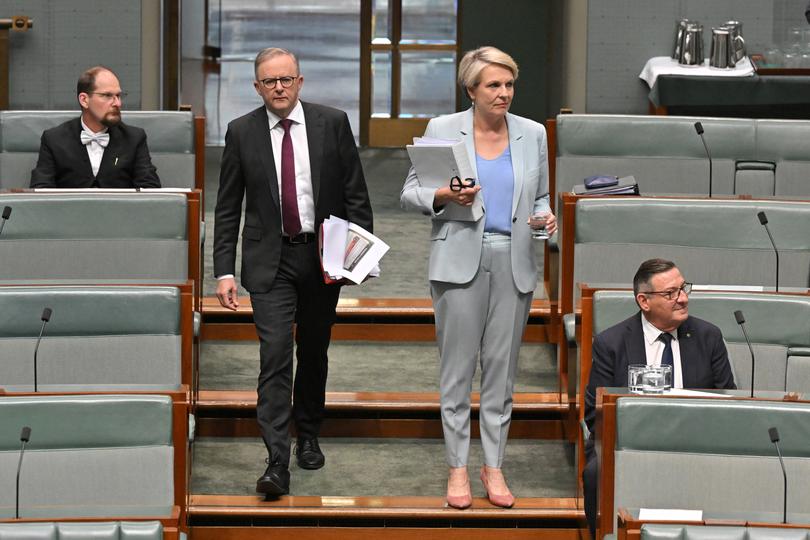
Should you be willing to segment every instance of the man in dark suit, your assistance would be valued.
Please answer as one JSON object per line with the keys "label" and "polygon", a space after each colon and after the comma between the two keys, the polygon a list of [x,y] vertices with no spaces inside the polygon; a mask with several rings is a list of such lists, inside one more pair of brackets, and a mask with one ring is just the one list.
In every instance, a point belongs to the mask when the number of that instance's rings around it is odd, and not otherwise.
{"label": "man in dark suit", "polygon": [[[299,468],[318,469],[325,464],[317,439],[323,415],[328,362],[327,353],[340,285],[325,285],[319,260],[317,234],[323,220],[334,214],[372,231],[372,213],[360,160],[346,113],[332,108],[299,101],[298,96],[303,80],[296,57],[285,49],[272,48],[261,51],[255,61],[255,88],[265,105],[231,122],[226,135],[215,216],[214,251],[214,271],[218,279],[217,295],[222,306],[234,310],[238,308],[237,289],[234,279],[236,252],[243,198],[245,202],[245,223],[242,232],[242,284],[249,291],[260,345],[260,368],[257,410],[258,423],[269,455],[267,469],[257,482],[256,490],[272,498],[289,492],[290,439],[288,430],[291,416],[297,431],[296,457]],[[293,328],[294,323],[297,365],[294,384],[292,380]]]}
{"label": "man in dark suit", "polygon": [[77,84],[77,97],[82,110],[81,116],[45,131],[41,139],[41,146],[36,167],[32,170],[30,187],[37,188],[160,188],[160,181],[151,160],[144,130],[122,123],[120,110],[123,94],[117,77],[113,72],[101,65],[86,70],[80,77]]}
{"label": "man in dark suit", "polygon": [[585,443],[586,463],[583,475],[586,514],[591,531],[595,536],[596,522],[598,469],[593,435],[596,407],[596,390],[600,387],[627,387],[628,366],[632,364],[671,365],[673,369],[673,388],[731,389],[736,388],[721,331],[715,325],[688,315],[688,303],[692,285],[686,282],[673,262],[660,259],[651,259],[642,263],[634,278],[634,295],[640,311],[631,317],[609,328],[596,336],[593,342],[591,371],[585,399],[585,421],[592,434]]}

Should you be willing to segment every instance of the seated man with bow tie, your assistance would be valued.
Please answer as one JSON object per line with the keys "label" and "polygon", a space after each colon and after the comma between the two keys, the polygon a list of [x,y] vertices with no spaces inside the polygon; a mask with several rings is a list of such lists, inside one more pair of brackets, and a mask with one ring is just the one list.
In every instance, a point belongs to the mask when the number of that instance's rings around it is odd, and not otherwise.
{"label": "seated man with bow tie", "polygon": [[86,70],[80,77],[77,84],[77,98],[82,110],[81,116],[45,131],[41,139],[41,146],[36,167],[32,170],[30,188],[157,188],[161,187],[159,178],[151,161],[144,130],[122,123],[120,110],[123,97],[119,81],[113,72],[101,65]]}
{"label": "seated man with bow tie", "polygon": [[596,523],[597,466],[593,432],[596,412],[596,388],[601,387],[627,387],[628,369],[630,364],[669,365],[673,368],[673,387],[697,389],[736,389],[721,330],[717,326],[687,314],[692,283],[687,283],[673,262],[661,259],[650,259],[641,264],[634,277],[633,284],[635,300],[641,310],[631,317],[605,330],[594,338],[592,350],[592,366],[585,399],[585,420],[592,436],[585,442],[586,464],[583,474],[586,516],[593,534]]}

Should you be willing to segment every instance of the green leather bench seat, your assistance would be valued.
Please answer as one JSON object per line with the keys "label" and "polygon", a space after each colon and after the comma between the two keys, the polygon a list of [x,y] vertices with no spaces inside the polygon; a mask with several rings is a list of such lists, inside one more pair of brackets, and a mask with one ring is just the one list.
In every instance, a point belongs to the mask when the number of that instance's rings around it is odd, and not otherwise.
{"label": "green leather bench seat", "polygon": [[641,525],[641,540],[810,540],[810,529],[792,528],[756,527],[713,526],[693,525],[661,524],[648,524]]}
{"label": "green leather bench seat", "polygon": [[[713,158],[713,195],[748,194],[755,196],[773,196],[810,198],[810,158],[805,143],[810,139],[810,122],[799,120],[765,120],[734,118],[711,118],[660,116],[565,114],[557,117],[557,148],[556,193],[570,191],[586,177],[595,174],[634,175],[643,194],[708,194],[708,163],[704,147],[694,128],[694,123],[700,120],[705,130],[704,136]],[[771,170],[752,175],[747,167],[738,167],[744,163],[758,162]]]}
{"label": "green leather bench seat", "polygon": [[[751,387],[751,364],[750,353],[741,330],[734,317],[734,311],[741,310],[746,318],[746,329],[756,356],[756,390],[766,390],[810,392],[810,300],[809,296],[720,292],[693,291],[689,300],[689,314],[708,321],[719,327],[725,339],[737,386],[742,389]],[[593,300],[593,336],[639,311],[631,291],[596,291]]]}
{"label": "green leather bench seat", "polygon": [[688,281],[703,285],[774,286],[775,258],[767,233],[757,218],[758,211],[765,211],[769,220],[769,226],[780,253],[780,287],[808,288],[810,281],[810,203],[788,201],[680,199],[619,197],[578,200],[576,206],[575,257],[574,283],[632,287],[632,278],[641,262],[654,256],[674,260]]}
{"label": "green leather bench seat", "polygon": [[185,282],[188,278],[187,197],[183,194],[169,193],[72,193],[4,194],[0,199],[0,205],[12,207],[13,212],[0,237],[0,249],[3,253],[0,268],[0,280],[81,280],[87,281],[108,280],[134,280],[167,283]]}
{"label": "green leather bench seat", "polygon": [[20,445],[19,434],[23,425],[31,428],[30,442],[27,446],[20,479],[20,516],[24,518],[44,518],[132,516],[171,516],[174,500],[174,451],[172,443],[172,400],[169,396],[147,395],[81,395],[77,396],[0,396],[0,485],[7,486],[0,491],[0,519],[14,516],[15,499],[14,486]]}
{"label": "green leather bench seat", "polygon": [[0,358],[0,386],[7,391],[33,391],[33,347],[42,324],[40,318],[44,306],[53,310],[38,352],[38,390],[53,392],[115,390],[175,390],[181,385],[181,294],[177,287],[136,286],[130,287],[87,286],[83,287],[0,287]]}
{"label": "green leather bench seat", "polygon": [[810,499],[806,495],[810,471],[810,405],[806,403],[730,400],[720,398],[698,399],[663,399],[636,397],[619,399],[616,408],[616,431],[614,493],[614,517],[619,508],[675,508],[703,510],[706,514],[755,513],[781,516],[783,487],[781,470],[775,449],[770,441],[768,428],[777,427],[781,437],[780,445],[789,479],[788,486],[789,513],[810,513]]}
{"label": "green leather bench seat", "polygon": [[55,522],[33,523],[0,523],[0,540],[155,540],[163,540],[163,527],[160,521],[146,521],[144,522]]}
{"label": "green leather bench seat", "polygon": [[[146,131],[148,144],[153,163],[157,169],[163,187],[184,188],[193,189],[195,185],[194,119],[191,111],[123,111],[122,117],[123,122],[142,128]],[[41,135],[46,130],[78,116],[78,111],[0,111],[0,189],[27,188],[30,184],[31,171],[36,165],[41,142]]]}

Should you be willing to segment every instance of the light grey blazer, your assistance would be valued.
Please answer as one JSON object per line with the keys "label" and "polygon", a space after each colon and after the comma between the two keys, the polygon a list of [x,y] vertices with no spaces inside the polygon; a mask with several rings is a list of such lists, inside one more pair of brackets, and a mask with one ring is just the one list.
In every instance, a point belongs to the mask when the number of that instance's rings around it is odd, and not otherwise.
{"label": "light grey blazer", "polygon": [[[519,291],[526,293],[534,290],[537,282],[537,269],[535,259],[535,249],[537,242],[532,239],[527,220],[534,210],[550,210],[548,190],[548,163],[546,133],[543,125],[519,116],[507,114],[507,122],[514,177],[512,210],[511,263],[514,283]],[[403,209],[417,210],[433,218],[428,280],[460,284],[469,283],[478,271],[485,223],[483,215],[477,222],[470,222],[439,219],[433,209],[435,188],[422,187],[412,166],[400,195]],[[425,137],[464,140],[477,179],[473,124],[473,108],[465,111],[432,119],[425,130]]]}

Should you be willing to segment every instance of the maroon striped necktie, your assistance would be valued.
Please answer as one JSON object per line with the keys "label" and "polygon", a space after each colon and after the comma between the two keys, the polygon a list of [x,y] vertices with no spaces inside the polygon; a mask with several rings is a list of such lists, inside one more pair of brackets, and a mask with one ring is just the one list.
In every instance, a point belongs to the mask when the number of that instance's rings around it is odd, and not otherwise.
{"label": "maroon striped necktie", "polygon": [[284,119],[280,122],[284,130],[282,142],[281,171],[281,188],[282,210],[283,229],[286,234],[291,237],[298,235],[301,231],[301,227],[297,201],[297,196],[295,176],[294,152],[290,132],[290,128],[293,121],[289,119]]}

